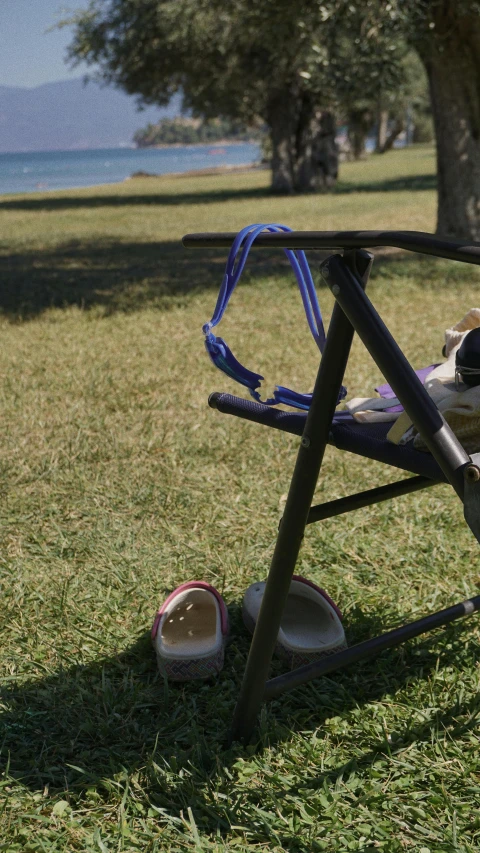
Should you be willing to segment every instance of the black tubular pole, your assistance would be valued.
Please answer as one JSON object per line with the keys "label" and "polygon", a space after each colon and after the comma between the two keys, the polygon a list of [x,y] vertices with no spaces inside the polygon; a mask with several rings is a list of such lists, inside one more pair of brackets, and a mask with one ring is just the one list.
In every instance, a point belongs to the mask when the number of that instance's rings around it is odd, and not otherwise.
{"label": "black tubular pole", "polygon": [[[249,741],[263,700],[263,695],[283,613],[302,540],[326,445],[330,428],[351,346],[354,330],[339,305],[335,304],[307,418],[290,486],[282,522],[280,526],[263,597],[249,653],[240,693],[233,716],[231,739]],[[365,252],[359,252],[347,260],[353,268],[363,265],[360,274],[366,285],[372,262],[371,256]]]}
{"label": "black tubular pole", "polygon": [[416,427],[445,475],[461,499],[463,499],[464,482],[463,469],[471,460],[430,397],[401,350],[363,290],[362,283],[340,255],[331,255],[320,267],[323,276],[340,306],[347,316]]}
{"label": "black tubular pole", "polygon": [[[480,264],[480,244],[451,240],[445,240],[429,233],[410,231],[381,231],[308,231],[281,233],[262,233],[255,240],[254,247],[266,248],[317,249],[323,250],[372,248],[383,246],[474,264]],[[224,233],[204,233],[188,234],[183,237],[183,246],[190,248],[229,248],[238,234],[226,232]]]}
{"label": "black tubular pole", "polygon": [[220,392],[213,392],[209,395],[208,403],[210,407],[226,414],[231,414],[256,423],[261,423],[269,427],[301,436],[305,425],[305,415],[297,412],[286,412],[266,405],[242,398],[237,398],[232,395]]}
{"label": "black tubular pole", "polygon": [[429,478],[421,476],[416,476],[361,492],[335,500],[312,506],[308,515],[307,524],[330,518],[397,497],[401,496],[442,483],[442,480]]}
{"label": "black tubular pole", "polygon": [[318,677],[324,676],[354,663],[372,658],[387,649],[403,643],[419,635],[448,624],[460,618],[467,616],[480,609],[480,595],[395,629],[377,637],[373,638],[313,663],[304,666],[268,681],[265,686],[264,700],[270,700],[277,697],[285,692],[292,690]]}

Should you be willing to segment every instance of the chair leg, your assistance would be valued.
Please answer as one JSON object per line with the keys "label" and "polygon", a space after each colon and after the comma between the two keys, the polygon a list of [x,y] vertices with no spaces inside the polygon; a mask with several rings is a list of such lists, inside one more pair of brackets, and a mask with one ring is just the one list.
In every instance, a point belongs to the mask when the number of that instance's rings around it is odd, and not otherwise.
{"label": "chair leg", "polygon": [[[251,645],[240,693],[233,717],[231,739],[249,742],[264,696],[264,691],[282,617],[320,470],[331,424],[349,353],[354,332],[353,327],[337,303],[334,308],[324,351],[317,376],[311,406],[309,410],[290,486],[282,522],[279,531],[261,606]],[[371,266],[371,256],[364,252],[354,252],[350,261],[361,268],[365,285]]]}

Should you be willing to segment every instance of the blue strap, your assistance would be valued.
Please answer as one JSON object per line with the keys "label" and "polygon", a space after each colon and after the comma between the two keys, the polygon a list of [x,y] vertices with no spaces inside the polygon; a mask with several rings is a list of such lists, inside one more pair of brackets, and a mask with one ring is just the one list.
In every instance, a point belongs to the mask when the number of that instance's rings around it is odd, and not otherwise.
{"label": "blue strap", "polygon": [[[224,340],[212,334],[211,330],[220,322],[242,273],[251,247],[258,235],[266,230],[271,233],[292,231],[289,227],[277,224],[253,224],[242,229],[236,237],[230,250],[223,279],[212,319],[203,326],[206,349],[214,365],[236,381],[248,388],[254,399],[262,401],[258,390],[264,377],[245,368],[235,357]],[[308,324],[312,335],[320,351],[323,352],[325,341],[325,333],[320,309],[310,269],[304,252],[283,249],[293,269],[299,288]],[[281,386],[276,386],[273,397],[263,401],[266,405],[275,405],[281,403],[301,409],[309,409],[312,394],[301,394]],[[347,391],[342,387],[339,397],[339,401],[345,397]]]}

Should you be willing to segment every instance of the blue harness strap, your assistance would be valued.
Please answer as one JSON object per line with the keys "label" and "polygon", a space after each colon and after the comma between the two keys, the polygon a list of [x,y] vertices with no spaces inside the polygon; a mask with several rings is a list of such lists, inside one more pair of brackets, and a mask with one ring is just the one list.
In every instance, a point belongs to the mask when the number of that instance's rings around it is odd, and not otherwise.
{"label": "blue harness strap", "polygon": [[[283,404],[305,410],[310,407],[312,394],[302,394],[281,386],[276,386],[273,397],[262,402],[258,389],[265,377],[246,368],[237,360],[224,340],[210,332],[221,320],[242,273],[251,247],[258,235],[264,231],[273,233],[292,231],[289,227],[277,224],[253,224],[242,229],[236,237],[230,250],[223,279],[212,319],[203,326],[206,349],[214,365],[236,381],[249,389],[251,395],[254,399],[267,405]],[[323,353],[325,341],[325,333],[320,309],[310,269],[304,252],[283,249],[294,271],[300,292],[309,328],[319,350]],[[346,396],[346,389],[342,387],[338,402]]]}

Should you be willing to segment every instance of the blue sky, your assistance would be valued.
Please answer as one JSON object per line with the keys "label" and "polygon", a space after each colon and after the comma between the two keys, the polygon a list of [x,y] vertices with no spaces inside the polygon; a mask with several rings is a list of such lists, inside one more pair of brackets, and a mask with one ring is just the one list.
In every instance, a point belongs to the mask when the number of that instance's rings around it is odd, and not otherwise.
{"label": "blue sky", "polygon": [[45,31],[75,8],[85,8],[88,4],[88,0],[44,0],[0,0],[0,85],[33,87],[42,83],[82,76],[86,68],[69,69],[64,60],[67,45],[71,39],[71,30],[67,28],[50,32]]}

